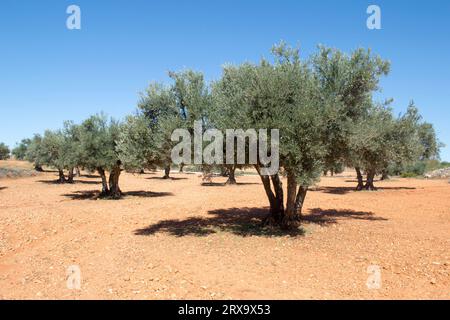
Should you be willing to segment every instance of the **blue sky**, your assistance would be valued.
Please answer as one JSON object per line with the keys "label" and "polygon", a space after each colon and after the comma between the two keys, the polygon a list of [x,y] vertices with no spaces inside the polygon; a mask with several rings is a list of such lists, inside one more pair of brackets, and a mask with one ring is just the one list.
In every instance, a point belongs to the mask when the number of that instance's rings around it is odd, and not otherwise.
{"label": "blue sky", "polygon": [[[392,63],[391,74],[381,82],[384,91],[376,95],[381,99],[393,97],[395,112],[404,112],[411,98],[415,101],[425,119],[435,125],[441,141],[449,146],[442,150],[442,159],[450,162],[450,23],[450,1],[363,0],[317,1],[253,0],[209,1],[77,0],[2,0],[0,4],[0,140],[12,146],[23,138],[51,129],[59,128],[64,120],[80,121],[92,114],[102,111],[117,118],[133,112],[140,92],[153,80],[167,80],[167,71],[188,67],[205,73],[207,80],[216,79],[220,74],[222,64],[258,60],[263,56],[269,56],[270,47],[281,40],[300,46],[304,57],[312,53],[320,43],[347,51],[360,47],[369,48]],[[66,26],[66,8],[73,3],[80,6],[82,14],[82,30],[68,30]],[[366,10],[369,4],[379,5],[382,13],[382,30],[368,30],[366,26]]]}

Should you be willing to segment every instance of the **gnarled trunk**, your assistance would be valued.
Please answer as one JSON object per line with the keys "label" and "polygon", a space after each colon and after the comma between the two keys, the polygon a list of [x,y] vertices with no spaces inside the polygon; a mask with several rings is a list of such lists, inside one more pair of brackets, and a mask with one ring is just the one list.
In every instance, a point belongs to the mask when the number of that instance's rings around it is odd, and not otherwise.
{"label": "gnarled trunk", "polygon": [[[270,213],[269,217],[265,219],[264,223],[267,224],[280,226],[286,229],[291,229],[296,227],[299,225],[301,218],[303,205],[307,194],[308,187],[302,186],[298,186],[295,175],[288,173],[287,182],[288,183],[287,190],[286,210],[283,202],[284,198],[282,182],[278,174],[271,176],[267,176],[261,175],[259,167],[255,166],[259,174],[270,204]],[[274,190],[272,192],[271,181]]]}
{"label": "gnarled trunk", "polygon": [[[279,224],[284,213],[283,194],[282,183],[278,176],[279,175],[273,176],[261,175],[259,166],[255,166],[255,167],[259,174],[264,187],[264,189],[269,200],[270,208],[270,215],[265,219],[264,224],[271,224],[269,225]],[[271,180],[274,187],[275,193],[272,191],[271,184]]]}
{"label": "gnarled trunk", "polygon": [[97,170],[101,177],[102,183],[102,190],[101,195],[103,196],[107,196],[109,194],[109,190],[106,176],[105,172],[103,168],[97,168]]}
{"label": "gnarled trunk", "polygon": [[375,171],[371,170],[370,169],[367,173],[367,179],[365,187],[365,189],[371,191],[375,191],[377,190],[374,185],[374,183]]}
{"label": "gnarled trunk", "polygon": [[120,165],[121,165],[120,161],[117,161],[116,165],[113,167],[110,173],[109,180],[109,196],[114,199],[118,199],[121,197],[122,193],[119,186],[119,179],[121,172],[121,170]]}
{"label": "gnarled trunk", "polygon": [[282,182],[278,174],[270,176],[275,193],[274,202],[272,213],[273,218],[276,218],[275,222],[279,223],[281,220],[285,210],[284,205],[284,193],[282,185]]}
{"label": "gnarled trunk", "polygon": [[76,167],[75,170],[75,175],[76,177],[80,177],[81,175],[81,173],[79,167]]}
{"label": "gnarled trunk", "polygon": [[72,184],[73,182],[74,184],[74,168],[72,168],[68,170],[68,177],[67,182]]}
{"label": "gnarled trunk", "polygon": [[307,194],[308,188],[307,186],[300,186],[297,193],[296,202],[295,207],[298,215],[301,220],[302,215],[302,211],[305,199]]}
{"label": "gnarled trunk", "polygon": [[227,179],[226,184],[233,185],[237,184],[235,177],[235,174],[236,166],[229,166],[227,172],[228,170],[228,181]]}
{"label": "gnarled trunk", "polygon": [[297,185],[296,177],[292,174],[288,174],[287,179],[287,196],[286,209],[283,215],[282,219],[280,223],[283,228],[290,229],[294,228],[298,226],[301,220],[302,210],[304,202],[307,193],[308,187],[299,186],[297,190]]}
{"label": "gnarled trunk", "polygon": [[383,170],[382,173],[381,179],[379,180],[388,180],[389,178],[389,176],[387,170]]}
{"label": "gnarled trunk", "polygon": [[165,167],[164,170],[164,174],[163,179],[169,179],[170,177],[170,169],[171,171],[170,165],[169,165]]}
{"label": "gnarled trunk", "polygon": [[65,183],[66,181],[63,170],[62,169],[58,169],[58,172],[59,176],[57,182],[60,183]]}
{"label": "gnarled trunk", "polygon": [[286,209],[282,217],[281,223],[282,227],[287,228],[293,227],[293,226],[298,224],[300,219],[297,213],[296,206],[295,208],[297,188],[297,183],[294,174],[288,174],[287,179],[287,194]]}
{"label": "gnarled trunk", "polygon": [[359,167],[356,167],[355,169],[357,176],[358,184],[356,188],[357,191],[359,191],[363,190],[364,187],[363,176]]}
{"label": "gnarled trunk", "polygon": [[181,163],[179,167],[179,173],[183,173],[184,172],[184,168],[185,164],[183,163]]}

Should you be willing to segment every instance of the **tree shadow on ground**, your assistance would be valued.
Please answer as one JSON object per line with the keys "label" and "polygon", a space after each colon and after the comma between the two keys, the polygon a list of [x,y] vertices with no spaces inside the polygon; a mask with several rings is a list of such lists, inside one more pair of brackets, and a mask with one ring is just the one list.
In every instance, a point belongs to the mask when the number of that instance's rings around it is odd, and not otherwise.
{"label": "tree shadow on ground", "polygon": [[237,182],[237,185],[262,185],[262,183],[254,182]]}
{"label": "tree shadow on ground", "polygon": [[203,182],[202,181],[201,186],[210,187],[222,187],[226,186],[226,183],[224,182],[220,183],[216,182]]}
{"label": "tree shadow on ground", "polygon": [[[205,236],[220,232],[227,232],[244,237],[252,236],[269,237],[297,237],[305,234],[305,230],[301,227],[294,230],[283,230],[277,227],[270,227],[264,226],[262,222],[268,216],[269,208],[231,208],[227,209],[212,210],[207,213],[212,217],[193,217],[182,220],[164,220],[142,229],[135,230],[135,235],[148,236],[160,233],[167,233],[175,237],[192,236]],[[373,213],[367,212],[360,212],[349,210],[323,210],[319,208],[310,210],[311,213],[303,217],[303,222],[324,225],[336,223],[338,219],[354,219],[372,221],[383,221],[388,219],[375,217]]]}
{"label": "tree shadow on ground", "polygon": [[70,185],[75,184],[86,184],[90,185],[99,184],[102,182],[100,181],[96,181],[78,180],[76,179],[72,182],[74,183],[67,183],[69,182],[62,183],[59,181],[55,179],[56,180],[39,180],[36,182],[47,184],[52,184],[57,185],[62,184],[66,184]]}
{"label": "tree shadow on ground", "polygon": [[378,217],[372,212],[368,212],[349,210],[340,210],[328,209],[314,208],[309,210],[309,214],[303,215],[303,221],[316,224],[323,225],[335,224],[339,220],[352,219],[356,220],[377,221],[387,221],[388,219],[382,217]]}
{"label": "tree shadow on ground", "polygon": [[261,183],[245,182],[238,182],[235,184],[228,184],[225,182],[220,183],[216,182],[205,182],[200,184],[203,186],[210,187],[215,187],[232,186],[238,186],[243,185],[241,186],[248,185],[258,185]]}
{"label": "tree shadow on ground", "polygon": [[220,232],[227,232],[244,237],[251,236],[261,236],[265,237],[280,236],[300,236],[304,234],[304,230],[300,228],[296,230],[289,231],[285,231],[278,228],[264,227],[262,224],[263,219],[267,217],[269,208],[231,208],[229,209],[212,210],[207,213],[212,217],[202,218],[204,217],[193,217],[182,220],[164,220],[142,229],[135,230],[135,235],[149,236],[158,233],[167,233],[173,236],[179,237],[186,236],[205,236]]}
{"label": "tree shadow on ground", "polygon": [[100,178],[100,175],[94,174],[81,174],[81,177],[88,178]]}
{"label": "tree shadow on ground", "polygon": [[[92,190],[88,191],[78,191],[73,193],[67,194],[63,194],[64,197],[67,197],[73,200],[95,200],[102,199],[101,191],[96,190]],[[125,198],[130,197],[151,198],[156,197],[173,196],[173,193],[167,192],[162,192],[140,191],[129,191],[122,193],[122,199]]]}
{"label": "tree shadow on ground", "polygon": [[168,178],[160,177],[149,177],[145,179],[154,180],[166,180],[171,181],[169,180],[175,181],[182,180],[186,180],[189,178],[183,177],[172,177]]}
{"label": "tree shadow on ground", "polygon": [[0,187],[0,191],[8,188],[9,187]]}
{"label": "tree shadow on ground", "polygon": [[[311,191],[314,192],[321,192],[341,195],[353,192],[363,192],[367,190],[356,191],[356,186],[354,187],[320,187],[312,188]],[[375,185],[378,191],[389,190],[414,190],[417,188],[413,187],[379,187]],[[372,192],[374,191],[369,191]]]}

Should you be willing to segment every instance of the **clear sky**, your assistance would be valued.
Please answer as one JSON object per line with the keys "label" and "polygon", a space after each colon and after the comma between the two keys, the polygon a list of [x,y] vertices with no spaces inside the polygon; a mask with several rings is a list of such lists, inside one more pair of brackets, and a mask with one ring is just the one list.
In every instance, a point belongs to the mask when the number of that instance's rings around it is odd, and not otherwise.
{"label": "clear sky", "polygon": [[[305,57],[315,50],[318,43],[349,51],[358,47],[369,48],[392,63],[391,74],[382,81],[383,91],[377,95],[380,99],[393,98],[396,113],[404,112],[410,100],[414,99],[425,119],[435,125],[441,141],[449,146],[442,150],[442,160],[450,160],[450,1],[362,0],[318,0],[314,1],[260,0],[145,1],[141,0],[2,0],[0,4],[0,140],[11,146],[23,138],[51,129],[59,128],[64,120],[80,121],[92,114],[103,111],[117,119],[135,111],[138,94],[153,80],[167,80],[167,71],[188,67],[205,73],[207,80],[216,79],[220,74],[222,64],[258,60],[263,56],[269,56],[270,47],[281,40],[300,46]],[[76,3],[81,9],[81,30],[67,30],[66,25],[66,7]],[[370,30],[366,28],[367,8],[371,3],[381,7],[382,30]]]}

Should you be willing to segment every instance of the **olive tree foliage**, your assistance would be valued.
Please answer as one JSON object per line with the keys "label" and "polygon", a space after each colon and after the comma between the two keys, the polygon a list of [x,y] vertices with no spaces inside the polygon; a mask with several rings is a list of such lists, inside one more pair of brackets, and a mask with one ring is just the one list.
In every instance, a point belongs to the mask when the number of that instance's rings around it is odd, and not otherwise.
{"label": "olive tree foliage", "polygon": [[12,152],[11,152],[15,159],[20,160],[25,160],[26,156],[26,153],[28,148],[31,143],[31,139],[23,139],[22,141],[13,148]]}
{"label": "olive tree foliage", "polygon": [[330,118],[326,125],[327,145],[327,153],[324,161],[325,171],[332,170],[345,164],[355,167],[359,182],[359,187],[362,188],[362,175],[360,169],[354,160],[350,144],[352,134],[361,121],[370,113],[373,92],[379,90],[379,82],[382,76],[386,76],[390,69],[390,63],[377,56],[373,55],[370,50],[358,49],[354,51],[349,55],[338,50],[320,46],[318,52],[311,60],[315,76],[319,83],[321,96],[324,103],[334,105]]}
{"label": "olive tree foliage", "polygon": [[[237,67],[231,65],[224,67],[222,78],[212,84],[211,99],[211,103],[208,109],[208,119],[211,126],[221,131],[224,135],[224,141],[229,140],[227,130],[232,129],[247,129],[252,128],[252,119],[247,116],[248,108],[245,103],[248,103],[246,93],[252,90],[251,78],[247,76],[255,76],[256,66],[249,64],[244,64]],[[248,154],[250,138],[246,138],[243,142],[247,152],[245,155],[245,161],[242,165],[237,162],[237,152],[238,142],[236,138],[232,137],[234,143],[233,158],[235,163],[227,163],[226,158],[226,149],[223,153],[224,159],[221,169],[228,177],[226,184],[236,184],[235,170],[249,167],[249,154]]]}
{"label": "olive tree foliage", "polygon": [[208,112],[211,102],[211,97],[208,86],[206,84],[202,73],[191,70],[186,70],[179,72],[170,72],[169,75],[174,82],[172,88],[173,93],[176,101],[177,111],[181,113],[182,119],[185,120],[185,127],[193,132],[194,128],[194,121],[202,120],[206,124],[208,120]]}
{"label": "olive tree foliage", "polygon": [[125,169],[131,171],[139,170],[146,168],[151,170],[158,161],[157,156],[154,151],[156,150],[152,136],[152,131],[147,119],[142,115],[131,115],[133,116],[128,116],[122,124],[117,143],[116,149],[120,159],[123,164]]}
{"label": "olive tree foliage", "polygon": [[[244,129],[279,129],[279,160],[280,168],[278,172],[270,176],[264,175],[261,170],[264,166],[259,162],[255,167],[260,175],[264,188],[270,204],[270,214],[267,223],[280,225],[287,228],[297,225],[300,219],[301,212],[308,188],[319,179],[323,166],[323,160],[327,151],[325,127],[330,113],[329,104],[321,103],[318,83],[309,65],[301,61],[298,50],[287,47],[284,43],[273,48],[274,62],[263,60],[258,65],[246,64],[239,66],[225,66],[223,73],[223,77],[215,86],[215,95],[220,102],[221,111],[231,116],[229,121],[235,123],[231,128],[238,126]],[[280,175],[287,176],[287,194],[285,199]]]}
{"label": "olive tree foliage", "polygon": [[64,168],[68,170],[68,174],[67,183],[74,183],[74,170],[81,165],[82,152],[81,145],[81,127],[75,124],[71,121],[65,121],[61,132],[64,138],[63,148],[62,152],[63,162]]}
{"label": "olive tree foliage", "polygon": [[181,115],[176,103],[176,98],[172,88],[160,83],[152,83],[141,96],[136,114],[128,117],[121,128],[121,132],[119,136],[117,149],[122,162],[126,168],[132,170],[148,168],[152,169],[158,166],[165,168],[165,173],[164,178],[169,178],[170,171],[172,143],[170,139],[171,132],[176,128],[180,126]]}
{"label": "olive tree foliage", "polygon": [[43,163],[41,154],[41,150],[40,146],[42,141],[42,136],[39,134],[35,134],[31,140],[29,146],[28,144],[27,150],[25,154],[25,160],[26,160],[33,163],[36,171],[43,171],[42,167]]}
{"label": "olive tree foliage", "polygon": [[63,170],[65,169],[64,156],[64,146],[65,140],[64,136],[61,131],[56,131],[46,130],[43,136],[39,146],[39,164],[55,168],[58,170],[59,175],[58,182],[63,183],[66,181]]}
{"label": "olive tree foliage", "polygon": [[[202,135],[207,129],[212,127],[211,119],[209,115],[212,103],[212,99],[209,86],[205,82],[204,77],[202,73],[187,69],[180,72],[170,72],[169,75],[173,81],[172,90],[175,96],[177,108],[180,113],[183,124],[180,128],[184,128],[188,130],[192,138],[194,134],[194,125],[196,121],[201,121],[203,130]],[[203,164],[202,167],[202,171],[207,172],[211,170],[211,165]],[[180,164],[181,170],[182,170],[184,164]],[[165,125],[170,127],[170,124],[166,123]],[[191,154],[193,154],[194,150],[191,150]]]}
{"label": "olive tree foliage", "polygon": [[440,156],[440,149],[444,146],[437,138],[436,132],[432,124],[424,121],[413,101],[409,104],[407,114],[409,119],[413,119],[414,121],[416,133],[418,136],[418,140],[416,148],[413,159],[406,158],[404,161],[397,161],[392,163],[388,163],[385,173],[393,174],[414,173],[415,170],[417,174],[422,174],[425,172],[428,161],[439,160]]}
{"label": "olive tree foliage", "polygon": [[[445,145],[439,141],[433,124],[424,121],[419,124],[418,131],[419,138],[423,153],[420,154],[420,159],[418,159],[422,161],[427,160],[440,160],[440,151]],[[410,107],[415,107],[414,102],[411,102]]]}
{"label": "olive tree foliage", "polygon": [[416,108],[412,106],[408,108],[407,112],[396,119],[392,114],[392,110],[384,105],[374,105],[369,111],[366,117],[362,119],[359,125],[353,127],[353,133],[351,138],[352,157],[355,164],[367,173],[367,180],[364,189],[369,190],[376,190],[374,183],[374,178],[376,174],[380,174],[387,168],[389,164],[403,164],[416,160],[424,150],[420,142],[418,131],[420,117]]}
{"label": "olive tree foliage", "polygon": [[[79,127],[67,120],[64,124],[63,130],[54,131],[46,130],[43,136],[35,135],[32,139],[22,141],[21,145],[25,145],[24,141],[27,141],[26,150],[24,154],[24,159],[33,162],[34,162],[36,170],[42,170],[42,164],[57,169],[59,174],[58,181],[60,183],[74,183],[73,176],[74,168],[79,165],[81,153],[79,135]],[[68,178],[65,177],[64,170],[68,170]]]}
{"label": "olive tree foliage", "polygon": [[[84,121],[80,126],[79,130],[80,152],[80,157],[79,161],[81,166],[91,171],[96,171],[100,174],[102,181],[102,196],[114,199],[120,198],[122,193],[119,186],[119,179],[121,172],[121,162],[116,149],[117,147],[116,141],[119,139],[120,126],[118,122],[113,120],[108,120],[106,116],[102,114],[97,114]],[[106,176],[106,172],[109,172],[109,180]]]}
{"label": "olive tree foliage", "polygon": [[172,148],[179,142],[172,141],[171,137],[174,130],[180,128],[187,129],[192,135],[194,131],[194,121],[206,118],[206,109],[210,99],[207,87],[202,74],[189,70],[177,73],[173,72],[169,74],[174,83],[169,86],[153,82],[141,96],[136,114],[128,117],[123,125],[118,143],[118,149],[120,157],[126,168],[131,169],[153,168],[157,166],[165,168],[164,178],[169,178]]}
{"label": "olive tree foliage", "polygon": [[0,143],[0,160],[5,160],[10,158],[10,151],[9,147],[5,144],[4,143]]}

